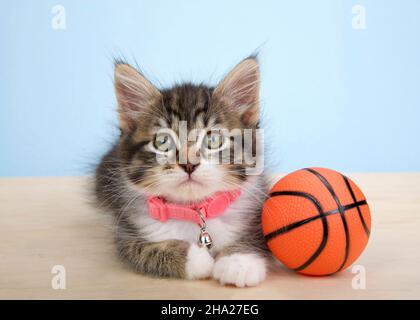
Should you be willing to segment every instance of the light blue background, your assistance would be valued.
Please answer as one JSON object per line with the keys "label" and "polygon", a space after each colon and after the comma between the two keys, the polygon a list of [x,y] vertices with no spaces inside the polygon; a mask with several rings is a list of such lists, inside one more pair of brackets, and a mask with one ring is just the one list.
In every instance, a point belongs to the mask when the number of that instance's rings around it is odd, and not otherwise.
{"label": "light blue background", "polygon": [[[266,129],[266,139],[271,146],[269,156],[275,170],[286,171],[306,166],[324,166],[346,171],[420,171],[420,165],[420,81],[420,0],[349,1],[326,0],[310,1],[201,1],[197,0],[159,1],[118,1],[88,0],[24,1],[8,0],[0,3],[0,176],[84,175],[116,136],[115,101],[112,82],[112,57],[123,55],[132,63],[135,58],[152,80],[165,86],[181,80],[208,81],[213,84],[231,67],[259,47],[262,70],[262,100]],[[367,30],[352,29],[352,5],[364,4],[367,11]],[[52,7],[60,3],[66,8],[67,30],[55,30],[51,27]]]}

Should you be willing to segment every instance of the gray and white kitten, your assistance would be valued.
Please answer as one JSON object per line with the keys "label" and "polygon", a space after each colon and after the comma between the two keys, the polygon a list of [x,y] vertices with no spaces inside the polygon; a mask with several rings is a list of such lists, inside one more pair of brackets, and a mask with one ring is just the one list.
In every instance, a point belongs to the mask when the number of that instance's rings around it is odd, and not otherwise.
{"label": "gray and white kitten", "polygon": [[[256,285],[265,279],[268,255],[261,229],[261,208],[266,196],[266,187],[262,175],[247,175],[245,170],[253,164],[230,162],[213,163],[201,155],[199,146],[191,142],[185,142],[176,148],[193,149],[200,161],[192,167],[178,162],[161,164],[156,154],[168,147],[168,138],[159,136],[158,131],[163,128],[178,132],[180,121],[186,121],[188,130],[199,129],[209,134],[203,138],[209,140],[211,131],[221,128],[257,131],[259,123],[259,82],[260,78],[258,62],[254,57],[249,57],[238,64],[215,88],[202,85],[182,84],[169,89],[159,90],[134,68],[123,62],[115,62],[115,84],[121,133],[119,139],[101,161],[96,170],[95,190],[98,203],[113,214],[115,225],[115,237],[120,257],[140,273],[161,277],[172,277],[190,279],[214,278],[222,284],[230,284],[240,287]],[[147,196],[160,196],[173,203],[191,203],[211,197],[215,192],[241,189],[241,194],[221,216],[207,220],[207,227],[215,245],[209,250],[196,244],[200,228],[194,222],[171,219],[163,223],[154,219],[148,213]],[[229,147],[232,155],[234,142]]]}

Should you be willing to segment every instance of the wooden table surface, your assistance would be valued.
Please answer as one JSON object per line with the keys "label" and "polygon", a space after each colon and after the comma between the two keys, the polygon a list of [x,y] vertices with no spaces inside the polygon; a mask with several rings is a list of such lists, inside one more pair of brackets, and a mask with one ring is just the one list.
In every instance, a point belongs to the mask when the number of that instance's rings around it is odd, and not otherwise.
{"label": "wooden table surface", "polygon": [[[372,234],[367,248],[356,264],[362,266],[366,272],[366,289],[354,289],[352,285],[353,274],[351,268],[331,277],[308,277],[299,275],[280,267],[269,274],[267,280],[258,287],[241,289],[221,286],[213,280],[191,281],[160,279],[154,279],[136,274],[122,265],[116,256],[106,217],[89,204],[88,179],[79,177],[51,178],[0,178],[0,299],[62,299],[67,298],[92,299],[310,299],[420,299],[420,173],[379,174],[349,174],[366,193],[372,212]],[[53,290],[51,283],[54,276],[51,272],[54,265],[64,265],[66,274],[66,290]]]}

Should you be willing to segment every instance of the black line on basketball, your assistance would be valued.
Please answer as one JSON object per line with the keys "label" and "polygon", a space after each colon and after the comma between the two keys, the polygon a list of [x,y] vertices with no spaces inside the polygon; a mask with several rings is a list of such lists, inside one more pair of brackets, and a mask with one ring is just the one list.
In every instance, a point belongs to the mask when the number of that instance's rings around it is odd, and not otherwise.
{"label": "black line on basketball", "polygon": [[344,266],[348,259],[350,242],[349,233],[347,222],[345,215],[345,212],[338,197],[330,184],[323,175],[313,169],[309,168],[307,168],[303,169],[313,174],[320,179],[320,180],[328,190],[336,203],[340,214],[344,229],[345,233],[346,240],[345,251],[345,255],[343,261],[343,262],[337,271],[337,272],[341,270]]}
{"label": "black line on basketball", "polygon": [[[369,238],[370,234],[370,231],[366,224],[359,206],[355,207],[357,208],[358,214],[361,221],[363,227],[368,238]],[[347,177],[343,175],[342,176],[349,191],[354,202],[357,202],[357,200],[353,190],[349,181]]]}
{"label": "black line on basketball", "polygon": [[310,194],[304,192],[294,191],[280,191],[276,192],[272,192],[270,195],[271,197],[278,196],[296,196],[305,198],[309,200],[314,204],[318,211],[319,216],[322,220],[323,230],[323,235],[322,240],[316,251],[312,255],[307,261],[300,266],[293,269],[296,271],[301,271],[308,267],[313,261],[315,261],[324,249],[326,244],[328,240],[328,223],[322,207],[318,200]]}
{"label": "black line on basketball", "polygon": [[[321,218],[321,216],[317,215],[301,220],[297,221],[288,225],[282,227],[271,232],[264,236],[267,242],[275,238],[276,237],[286,233],[306,224],[317,220]],[[367,205],[367,204],[366,200],[362,200],[348,205],[343,206],[344,211],[346,211],[363,205]],[[338,214],[339,210],[338,209],[334,209],[327,212],[324,212],[324,216],[327,217],[331,215]]]}
{"label": "black line on basketball", "polygon": [[320,217],[318,214],[317,216],[313,216],[309,218],[292,223],[281,228],[274,230],[276,231],[271,232],[265,236],[265,241],[269,241],[278,236],[284,234],[308,223],[319,219]]}

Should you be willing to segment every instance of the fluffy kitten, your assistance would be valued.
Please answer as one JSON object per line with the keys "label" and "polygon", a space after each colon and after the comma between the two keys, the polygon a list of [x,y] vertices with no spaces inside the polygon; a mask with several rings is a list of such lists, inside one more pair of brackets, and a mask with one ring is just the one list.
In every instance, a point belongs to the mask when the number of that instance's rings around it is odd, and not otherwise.
{"label": "fluffy kitten", "polygon": [[[113,147],[103,158],[96,170],[96,195],[99,204],[113,213],[115,220],[115,237],[120,257],[139,272],[153,276],[198,279],[212,277],[222,284],[232,284],[240,287],[256,285],[265,279],[266,271],[266,259],[267,251],[261,230],[261,205],[265,198],[266,187],[262,175],[247,175],[246,170],[256,164],[236,163],[232,156],[228,163],[213,163],[201,153],[202,145],[188,141],[176,146],[176,156],[183,150],[192,151],[199,161],[194,164],[177,162],[160,164],[157,155],[174,143],[169,136],[157,136],[162,128],[178,133],[181,121],[186,121],[187,130],[199,129],[207,134],[203,138],[210,144],[226,138],[219,136],[214,140],[209,133],[220,128],[245,130],[250,128],[253,133],[258,129],[259,117],[259,67],[255,57],[250,57],[240,63],[214,88],[202,85],[182,84],[169,89],[159,90],[134,68],[122,61],[115,64],[115,85],[118,107],[121,135]],[[199,226],[193,222],[173,219],[163,222],[150,217],[146,200],[150,196],[159,196],[173,203],[193,203],[210,197],[218,191],[241,190],[240,195],[221,216],[206,220],[214,245],[210,250],[197,245]],[[234,143],[230,143],[228,155],[233,155]],[[232,136],[226,139],[233,141]]]}

